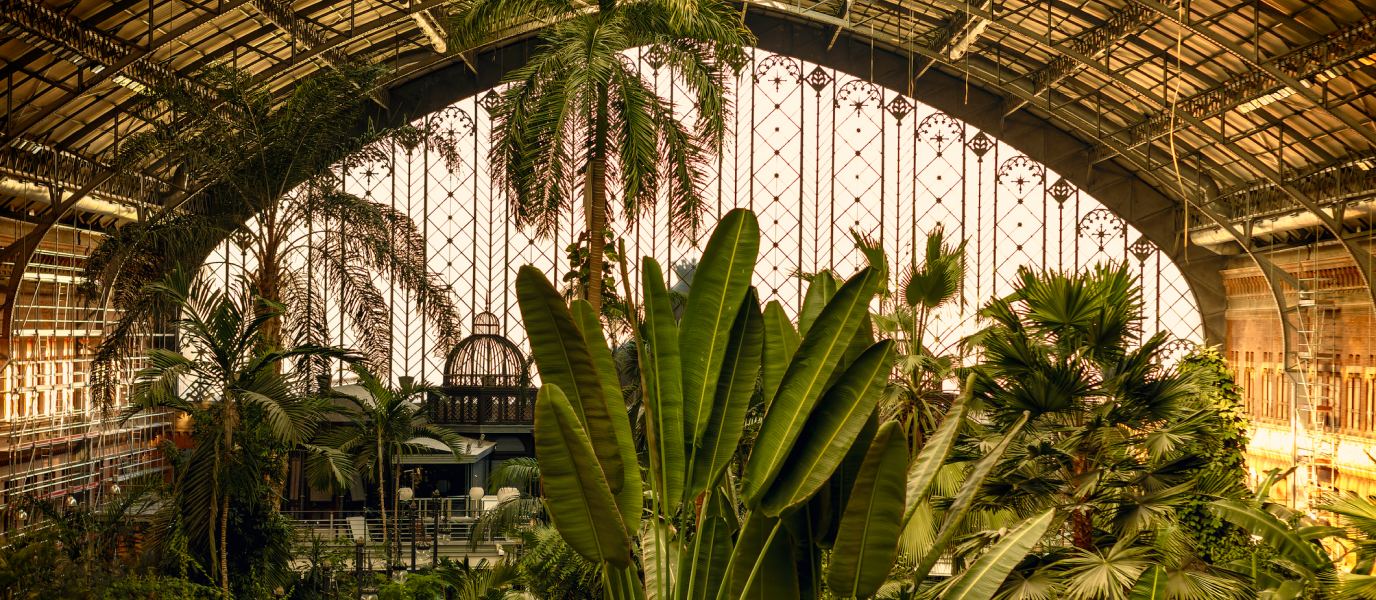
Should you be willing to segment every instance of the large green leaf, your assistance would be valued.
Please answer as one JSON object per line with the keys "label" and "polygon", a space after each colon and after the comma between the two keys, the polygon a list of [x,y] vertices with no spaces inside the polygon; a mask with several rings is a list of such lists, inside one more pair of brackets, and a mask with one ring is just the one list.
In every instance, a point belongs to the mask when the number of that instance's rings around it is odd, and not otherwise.
{"label": "large green leaf", "polygon": [[1214,514],[1227,521],[1245,529],[1252,534],[1260,537],[1283,557],[1315,572],[1332,565],[1330,561],[1319,553],[1317,546],[1304,540],[1286,524],[1270,513],[1235,500],[1220,500],[1210,503],[1209,508]]}
{"label": "large green leaf", "polygon": [[742,490],[749,508],[757,505],[779,474],[804,424],[859,327],[868,314],[869,305],[881,280],[879,272],[872,268],[866,268],[846,282],[824,309],[795,354],[766,413],[744,473]]}
{"label": "large green leaf", "polygon": [[1004,436],[996,446],[976,463],[957,492],[936,535],[932,546],[914,571],[916,581],[925,578],[937,561],[946,551],[947,546],[954,536],[971,507],[978,491],[1012,442],[1020,433],[1022,428],[1029,418],[1029,414],[1026,412],[1006,431]]}
{"label": "large green leaf", "polygon": [[990,600],[998,590],[1009,573],[1041,539],[1051,522],[1055,511],[1050,509],[1037,516],[1027,520],[979,557],[942,596],[942,600]]}
{"label": "large green leaf", "polygon": [[808,417],[781,474],[762,499],[761,507],[768,516],[779,516],[785,511],[806,501],[833,473],[862,429],[877,403],[892,371],[894,360],[894,343],[887,340],[870,347],[847,369],[836,385],[828,390]]}
{"label": "large green leaf", "polygon": [[556,384],[545,383],[537,395],[535,422],[535,447],[546,495],[547,510],[562,538],[577,552],[588,560],[623,567],[630,564],[630,541],[602,471],[588,466],[596,463],[593,448],[583,430],[566,395]]}
{"label": "large green leaf", "polygon": [[825,549],[831,549],[839,531],[840,517],[848,504],[855,480],[877,432],[879,427],[879,411],[877,407],[871,413],[860,433],[852,444],[845,457],[837,467],[829,483],[823,490],[831,495],[830,506],[836,517],[829,520],[827,531],[817,543]]}
{"label": "large green leaf", "polygon": [[836,280],[829,271],[824,271],[817,274],[809,284],[798,318],[798,330],[801,335],[805,335],[822,310],[835,294],[838,286]]}
{"label": "large green leaf", "polygon": [[624,487],[625,476],[619,443],[616,438],[616,428],[607,409],[606,398],[597,369],[582,334],[560,294],[537,268],[527,265],[520,268],[517,279],[517,293],[522,316],[542,383],[557,385],[568,397],[568,401],[591,443],[597,460],[594,464],[600,465],[614,494]]}
{"label": "large green leaf", "polygon": [[800,597],[796,569],[787,533],[782,531],[779,519],[766,517],[761,511],[752,511],[743,530],[737,539],[728,576],[729,600],[759,600],[790,599]]}
{"label": "large green leaf", "polygon": [[721,380],[719,373],[728,350],[729,334],[753,276],[759,245],[759,230],[755,215],[749,210],[733,209],[721,218],[709,240],[693,279],[693,283],[683,315],[680,342],[682,362],[683,429],[689,443],[696,444],[703,437],[712,409],[711,403],[717,396],[715,389]]}
{"label": "large green leaf", "polygon": [[964,421],[968,403],[973,392],[974,374],[967,379],[964,389],[947,412],[941,424],[928,440],[910,466],[907,475],[906,504],[901,526],[907,526],[922,499],[926,497],[927,493],[955,443],[957,434]]}
{"label": "large green leaf", "polygon": [[789,366],[801,343],[801,339],[784,310],[778,301],[770,301],[766,306],[763,313],[765,337],[761,375],[763,382],[763,397],[766,404],[772,401]]}
{"label": "large green leaf", "polygon": [[733,324],[727,349],[708,424],[694,452],[690,482],[685,497],[685,502],[693,501],[700,493],[709,488],[727,466],[736,451],[743,432],[745,418],[758,378],[764,339],[764,324],[757,297],[752,287],[747,294]]}
{"label": "large green leaf", "polygon": [[680,600],[715,600],[725,577],[727,567],[733,549],[730,528],[725,518],[718,516],[708,516],[702,522],[695,536],[696,554],[690,559],[680,560],[680,572],[678,577],[677,596]]}
{"label": "large green leaf", "polygon": [[641,564],[644,574],[645,600],[668,600],[672,598],[678,571],[680,556],[679,543],[674,539],[669,525],[658,519],[648,519],[641,522],[640,529],[642,556]]}
{"label": "large green leaf", "polygon": [[[588,302],[583,300],[577,300],[572,303],[571,312],[589,350],[601,381],[608,412],[614,429],[623,465],[638,466],[634,437],[615,365],[605,339],[600,320]],[[621,489],[613,493],[627,531],[633,531],[638,526],[643,508],[643,486],[639,468],[624,468]]]}
{"label": "large green leaf", "polygon": [[658,479],[662,501],[667,505],[665,514],[672,514],[682,497],[685,474],[685,442],[683,424],[683,396],[680,363],[678,331],[660,266],[655,260],[645,257],[642,264],[642,287],[646,298],[644,332],[641,370],[645,375],[648,388],[644,396],[652,429],[651,450],[652,463],[650,471]]}
{"label": "large green leaf", "polygon": [[863,598],[873,595],[886,580],[894,562],[902,529],[896,526],[903,514],[905,488],[903,475],[907,465],[907,440],[897,422],[889,421],[880,428],[867,452],[842,517],[828,572],[827,585],[837,596]]}
{"label": "large green leaf", "polygon": [[1141,574],[1130,593],[1130,600],[1167,600],[1167,586],[1169,578],[1165,568],[1160,565],[1153,565]]}

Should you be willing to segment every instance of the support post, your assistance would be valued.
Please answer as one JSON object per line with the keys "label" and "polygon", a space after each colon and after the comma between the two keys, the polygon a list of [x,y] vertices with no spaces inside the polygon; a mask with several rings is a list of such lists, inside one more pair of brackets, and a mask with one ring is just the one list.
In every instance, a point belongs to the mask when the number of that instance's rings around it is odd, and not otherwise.
{"label": "support post", "polygon": [[438,567],[439,550],[440,512],[441,514],[440,491],[437,489],[432,491],[432,497],[434,504],[434,521],[432,535],[433,535],[432,546],[432,569]]}

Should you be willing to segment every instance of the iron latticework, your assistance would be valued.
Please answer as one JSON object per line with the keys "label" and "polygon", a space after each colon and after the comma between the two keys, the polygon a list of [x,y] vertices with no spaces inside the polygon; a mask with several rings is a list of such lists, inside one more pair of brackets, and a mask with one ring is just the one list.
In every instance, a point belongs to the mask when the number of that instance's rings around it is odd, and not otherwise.
{"label": "iron latticework", "polygon": [[[995,137],[894,91],[843,73],[786,56],[756,52],[730,90],[734,110],[727,120],[729,135],[703,190],[711,211],[703,231],[677,236],[663,207],[648,211],[634,224],[614,214],[612,227],[625,239],[632,258],[648,254],[664,265],[697,258],[715,219],[736,206],[756,211],[763,235],[755,283],[764,302],[777,301],[790,313],[800,306],[806,283],[797,275],[831,269],[846,277],[865,263],[853,242],[852,231],[878,238],[896,265],[911,265],[915,244],[936,227],[967,241],[969,272],[961,303],[942,311],[933,327],[944,346],[973,331],[975,311],[990,299],[1009,294],[1019,268],[1080,270],[1098,263],[1125,263],[1141,275],[1146,307],[1145,332],[1168,331],[1178,338],[1203,341],[1194,297],[1179,272],[1156,248],[1132,244],[1142,236],[1132,226],[1041,164],[997,141]],[[539,239],[509,224],[509,198],[494,184],[488,156],[492,122],[481,93],[415,124],[451,135],[461,160],[450,164],[423,147],[395,152],[395,164],[362,166],[343,174],[346,190],[390,203],[415,218],[426,234],[428,263],[453,288],[464,314],[483,313],[519,348],[527,349],[514,294],[515,271],[523,264],[532,264],[558,283],[568,270],[563,250],[582,232],[580,194],[551,238]],[[444,355],[404,291],[392,296],[394,349],[391,372],[436,380],[458,374],[440,361]],[[662,70],[654,69],[652,52],[627,57],[670,99],[686,97]],[[335,322],[331,341],[348,346],[351,333]]]}

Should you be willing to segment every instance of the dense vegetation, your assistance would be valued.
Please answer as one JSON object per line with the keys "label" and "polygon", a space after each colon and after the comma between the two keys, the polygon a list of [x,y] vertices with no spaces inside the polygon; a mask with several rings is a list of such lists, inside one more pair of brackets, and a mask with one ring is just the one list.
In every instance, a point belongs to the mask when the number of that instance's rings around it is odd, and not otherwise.
{"label": "dense vegetation", "polygon": [[[569,247],[571,277],[553,283],[532,266],[521,268],[515,289],[541,381],[536,407],[536,457],[507,461],[488,484],[522,491],[477,519],[475,531],[520,537],[520,555],[494,563],[446,562],[400,581],[354,570],[351,543],[303,538],[280,512],[290,452],[302,453],[314,488],[342,491],[359,483],[377,494],[386,560],[396,560],[401,460],[425,437],[458,452],[459,437],[427,422],[425,382],[391,384],[388,309],[376,285],[384,278],[409,291],[437,328],[441,352],[459,339],[452,294],[426,269],[425,244],[410,218],[380,203],[341,192],[335,166],[388,161],[378,142],[449,151],[455,142],[412,127],[356,133],[367,93],[383,74],[377,65],[343,65],[306,79],[281,98],[237,70],[215,66],[199,76],[218,101],[171,87],[153,89],[139,109],[153,126],[128,137],[111,161],[124,168],[171,164],[193,195],[111,235],[86,264],[87,293],[127,315],[100,349],[94,373],[101,402],[114,398],[113,364],[136,355],[147,361],[131,385],[126,419],[144,411],[174,410],[191,420],[191,449],[164,443],[170,478],[130,482],[93,508],[26,497],[18,505],[46,526],[0,543],[0,598],[348,598],[369,587],[383,599],[547,599],[940,598],[944,600],[1274,600],[1376,598],[1376,503],[1356,497],[1327,498],[1328,524],[1276,504],[1246,486],[1247,427],[1233,375],[1216,349],[1200,348],[1176,365],[1165,362],[1166,335],[1142,332],[1140,289],[1126,267],[1103,265],[1084,273],[1021,271],[1014,294],[977,307],[981,331],[944,347],[928,335],[933,321],[961,299],[966,245],[935,230],[909,265],[892,265],[876,242],[855,236],[869,264],[847,279],[832,271],[804,274],[809,286],[795,318],[777,301],[762,305],[751,284],[761,239],[754,213],[734,209],[717,224],[688,287],[671,292],[660,264],[644,257],[632,282],[624,250],[611,247],[610,213],[632,220],[666,200],[677,234],[698,238],[703,212],[701,169],[718,150],[729,105],[724,92],[751,37],[729,5],[713,2],[602,0],[596,10],[560,0],[459,0],[452,35],[464,48],[529,17],[550,20],[537,53],[511,76],[495,108],[494,161],[519,223],[539,235],[581,199],[588,236]],[[631,50],[684,83],[695,109],[683,114],[622,59]],[[254,258],[243,278],[211,281],[202,267],[225,243]],[[322,289],[336,293],[359,348],[327,345]],[[348,363],[372,400],[333,396],[315,376]],[[177,331],[178,347],[146,349],[134,342],[153,329]],[[604,333],[615,326],[632,340],[611,348]],[[301,238],[303,227],[340,233]]]}

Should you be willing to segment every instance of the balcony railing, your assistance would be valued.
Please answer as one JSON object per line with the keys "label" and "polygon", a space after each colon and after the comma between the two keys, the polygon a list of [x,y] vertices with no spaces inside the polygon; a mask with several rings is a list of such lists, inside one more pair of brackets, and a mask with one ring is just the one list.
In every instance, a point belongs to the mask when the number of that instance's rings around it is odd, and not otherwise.
{"label": "balcony railing", "polygon": [[535,392],[534,388],[508,387],[470,387],[450,386],[443,389],[442,393],[432,394],[428,400],[434,405],[433,419],[440,424],[534,426]]}

